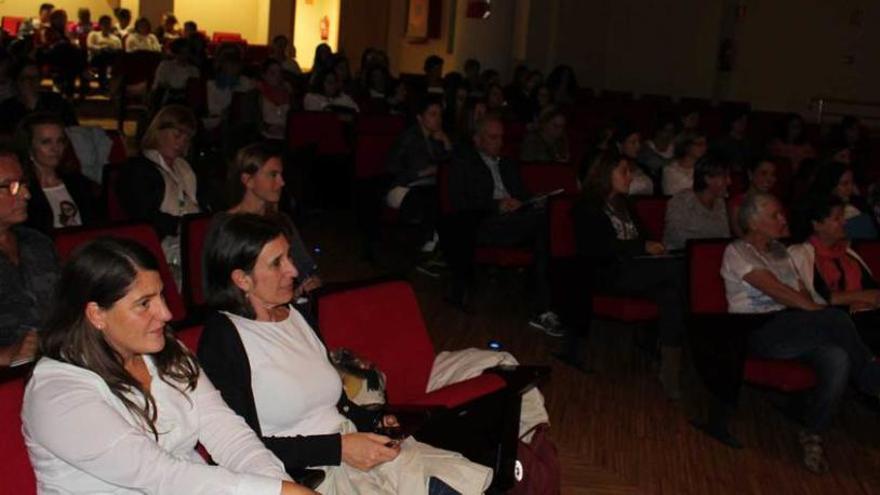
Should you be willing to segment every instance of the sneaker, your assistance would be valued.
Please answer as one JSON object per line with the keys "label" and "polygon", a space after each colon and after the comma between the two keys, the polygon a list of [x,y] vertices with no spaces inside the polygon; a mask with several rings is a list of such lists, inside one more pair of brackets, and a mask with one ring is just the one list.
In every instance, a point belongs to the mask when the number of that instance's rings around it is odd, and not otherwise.
{"label": "sneaker", "polygon": [[535,316],[529,320],[528,324],[533,327],[542,330],[547,335],[553,337],[562,337],[564,333],[559,317],[553,311],[547,311]]}
{"label": "sneaker", "polygon": [[821,436],[802,430],[799,433],[798,438],[803,450],[803,461],[806,468],[810,471],[816,474],[823,474],[829,472],[829,466],[824,454]]}
{"label": "sneaker", "polygon": [[426,264],[427,263],[423,263],[416,266],[415,269],[417,272],[429,277],[434,278],[440,278],[441,274],[439,270]]}

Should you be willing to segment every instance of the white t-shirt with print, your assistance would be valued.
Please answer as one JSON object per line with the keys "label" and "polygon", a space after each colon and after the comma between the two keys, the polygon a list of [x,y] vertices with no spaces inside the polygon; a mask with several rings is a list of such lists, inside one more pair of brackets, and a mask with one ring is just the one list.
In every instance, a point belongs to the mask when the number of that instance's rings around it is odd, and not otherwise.
{"label": "white t-shirt with print", "polygon": [[755,270],[768,270],[782,283],[795,290],[799,290],[799,279],[791,258],[784,245],[775,241],[770,242],[768,253],[761,253],[750,244],[742,240],[737,240],[727,246],[724,253],[721,274],[724,281],[729,313],[766,313],[786,308],[765,293],[754,287],[744,280],[744,276]]}
{"label": "white t-shirt with print", "polygon": [[82,222],[80,212],[78,206],[75,202],[64,184],[63,183],[57,186],[42,189],[49,203],[53,213],[53,227],[60,228],[76,226],[81,226]]}

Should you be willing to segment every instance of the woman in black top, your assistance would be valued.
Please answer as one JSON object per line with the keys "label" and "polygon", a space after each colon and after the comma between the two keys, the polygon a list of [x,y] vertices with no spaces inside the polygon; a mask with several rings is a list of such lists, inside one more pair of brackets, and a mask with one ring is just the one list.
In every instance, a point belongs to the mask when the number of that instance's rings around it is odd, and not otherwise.
{"label": "woman in black top", "polygon": [[614,293],[651,298],[659,307],[659,327],[662,356],[660,379],[668,396],[675,400],[680,396],[679,379],[681,364],[681,345],[684,332],[683,315],[685,301],[684,294],[683,266],[680,259],[659,256],[665,254],[664,244],[646,239],[627,198],[632,175],[630,162],[615,151],[608,151],[599,157],[587,176],[583,188],[583,195],[573,209],[577,255],[594,269],[595,287]]}

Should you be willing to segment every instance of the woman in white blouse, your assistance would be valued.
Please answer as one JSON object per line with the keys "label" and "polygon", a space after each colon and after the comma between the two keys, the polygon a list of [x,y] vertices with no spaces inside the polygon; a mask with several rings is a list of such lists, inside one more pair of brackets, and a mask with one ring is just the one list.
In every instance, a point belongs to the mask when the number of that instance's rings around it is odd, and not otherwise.
{"label": "woman in white blouse", "polygon": [[484,492],[492,479],[492,469],[472,463],[459,454],[434,448],[410,438],[397,442],[386,436],[365,432],[396,425],[396,418],[356,406],[344,395],[340,376],[329,361],[326,348],[307,322],[289,303],[294,293],[294,279],[299,274],[289,255],[289,242],[280,224],[266,217],[250,214],[230,215],[218,223],[207,240],[203,259],[208,305],[219,311],[209,317],[199,347],[199,359],[231,408],[243,416],[267,446],[281,458],[289,472],[309,466],[322,467],[327,477],[316,489],[323,494],[474,494]]}
{"label": "woman in white blouse", "polygon": [[662,173],[662,189],[664,195],[673,195],[693,187],[694,168],[698,160],[704,156],[707,150],[707,142],[704,135],[697,133],[691,133],[682,136],[676,144],[675,151],[675,160],[664,167]]}
{"label": "woman in white blouse", "polygon": [[[162,284],[156,261],[145,248],[131,241],[104,237],[79,249],[64,268],[59,287],[60,298],[41,337],[41,357],[26,387],[22,412],[23,432],[40,493],[75,494],[111,493],[116,494],[303,494],[315,493],[292,482],[277,457],[264,448],[242,419],[230,410],[192,356],[165,325],[171,317],[162,297]],[[195,450],[198,441],[207,449],[218,466],[208,466]]]}
{"label": "woman in white blouse", "polygon": [[359,107],[350,96],[343,91],[342,85],[336,73],[330,69],[318,75],[314,84],[311,89],[304,97],[303,106],[304,110],[309,111],[339,111],[353,113],[359,112]]}
{"label": "woman in white blouse", "polygon": [[151,22],[146,17],[141,17],[136,22],[134,26],[134,30],[127,35],[125,39],[125,52],[146,51],[162,52],[162,48],[156,36],[152,32]]}

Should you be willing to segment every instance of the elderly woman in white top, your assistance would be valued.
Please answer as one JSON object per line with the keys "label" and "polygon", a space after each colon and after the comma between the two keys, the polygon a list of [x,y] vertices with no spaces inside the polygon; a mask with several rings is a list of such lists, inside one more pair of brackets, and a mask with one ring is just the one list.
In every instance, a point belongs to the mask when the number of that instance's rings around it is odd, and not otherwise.
{"label": "elderly woman in white top", "polygon": [[747,195],[739,212],[740,227],[744,233],[742,238],[730,244],[725,250],[721,272],[725,285],[729,311],[733,313],[765,314],[767,320],[751,334],[749,345],[751,352],[759,357],[771,359],[791,359],[801,361],[816,372],[817,383],[804,413],[805,428],[799,433],[806,468],[819,474],[828,470],[820,434],[830,426],[834,407],[842,395],[849,381],[853,381],[864,393],[876,396],[880,391],[880,367],[861,340],[852,321],[846,312],[816,303],[800,279],[788,251],[778,240],[788,235],[788,228],[782,207],[773,196],[765,193]]}
{"label": "elderly woman in white top", "polygon": [[204,259],[208,305],[219,311],[209,317],[199,347],[199,359],[231,408],[244,417],[268,447],[280,457],[289,471],[316,465],[326,471],[326,479],[317,489],[324,494],[352,494],[356,493],[421,495],[444,493],[477,494],[487,489],[492,477],[491,469],[470,462],[458,454],[437,449],[408,438],[399,443],[386,436],[362,431],[380,426],[396,426],[396,418],[367,411],[348,401],[343,392],[341,378],[328,359],[326,348],[301,315],[289,305],[294,292],[294,279],[298,273],[289,256],[289,242],[282,226],[266,217],[249,214],[229,215],[216,226],[206,244]]}
{"label": "elderly woman in white top", "polygon": [[[41,493],[89,494],[110,493],[269,495],[315,493],[290,481],[280,461],[261,444],[243,420],[227,407],[190,352],[176,339],[166,325],[171,316],[162,297],[162,284],[156,261],[145,248],[131,241],[107,238],[83,246],[70,260],[62,273],[57,304],[41,337],[42,358],[38,361],[26,388],[22,412],[23,433]],[[210,467],[194,450],[199,441],[219,465]]]}
{"label": "elderly woman in white top", "polygon": [[683,190],[671,198],[666,209],[663,243],[669,251],[683,249],[688,239],[715,238],[731,237],[726,206],[727,187],[731,184],[727,164],[705,156],[695,165],[693,189]]}
{"label": "elderly woman in white top", "polygon": [[117,185],[117,191],[122,205],[132,218],[151,222],[161,239],[166,258],[178,275],[179,264],[179,234],[180,220],[184,215],[198,213],[202,210],[199,199],[200,192],[195,174],[185,158],[197,124],[194,116],[189,108],[179,105],[167,105],[156,115],[147,130],[141,143],[142,155],[129,160],[121,170]]}

